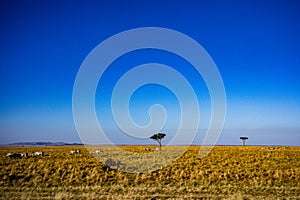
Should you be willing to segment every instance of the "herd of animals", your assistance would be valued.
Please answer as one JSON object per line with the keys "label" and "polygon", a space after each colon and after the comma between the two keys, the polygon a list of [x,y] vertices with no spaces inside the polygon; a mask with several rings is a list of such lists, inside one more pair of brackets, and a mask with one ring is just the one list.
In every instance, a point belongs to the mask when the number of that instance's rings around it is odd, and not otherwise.
{"label": "herd of animals", "polygon": [[[30,155],[26,152],[21,153],[19,152],[9,152],[11,153],[7,153],[6,157],[13,158],[28,158],[29,156]],[[46,154],[42,151],[37,151],[33,153],[32,152],[32,157],[39,156],[43,156]],[[72,151],[71,149],[70,154],[80,154],[81,152],[81,150],[77,149],[73,150]],[[267,149],[273,151],[271,150],[276,150],[276,148],[275,147],[271,147],[267,148],[263,147],[260,149],[264,150]],[[95,154],[100,154],[102,151],[98,149],[93,152]],[[151,149],[147,147],[146,149],[145,147],[145,151],[151,151]],[[156,151],[161,150],[160,148],[155,148]]]}
{"label": "herd of animals", "polygon": [[[26,152],[21,152],[23,153],[17,152],[9,152],[11,153],[7,153],[6,157],[13,158],[28,158],[29,156],[30,155]],[[33,153],[32,152],[32,157],[39,156],[43,156],[46,154],[42,151],[37,151]],[[70,154],[80,154],[81,152],[81,150],[77,149],[73,150],[72,151],[71,149]],[[98,149],[93,152],[95,154],[100,154],[102,151]],[[145,148],[145,151],[151,151],[151,149],[149,148]],[[160,148],[155,148],[155,150],[160,150]]]}
{"label": "herd of animals", "polygon": [[[25,157],[23,158],[28,158],[28,153],[26,152],[22,153],[16,152],[10,152],[9,154],[8,152],[6,156],[12,158],[20,158]],[[42,151],[38,151],[36,152],[35,152],[31,155],[34,156],[44,156],[44,152]]]}
{"label": "herd of animals", "polygon": [[[10,152],[6,154],[6,157],[13,158],[28,158],[29,156],[30,155],[26,152],[21,152],[23,153],[17,152]],[[43,156],[46,154],[42,151],[37,151],[33,153],[32,152],[32,157],[39,156]],[[71,149],[70,154],[77,154],[81,153],[81,150],[75,149],[77,150],[72,150]]]}

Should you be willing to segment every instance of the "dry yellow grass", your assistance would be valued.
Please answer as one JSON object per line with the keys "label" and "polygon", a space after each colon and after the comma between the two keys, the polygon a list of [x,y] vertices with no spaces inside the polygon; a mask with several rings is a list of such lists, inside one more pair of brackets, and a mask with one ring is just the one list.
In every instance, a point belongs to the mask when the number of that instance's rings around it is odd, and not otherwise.
{"label": "dry yellow grass", "polygon": [[[166,199],[170,198],[183,199],[211,198],[216,199],[300,199],[300,147],[277,147],[271,151],[267,146],[263,149],[259,147],[215,147],[205,158],[199,158],[199,147],[191,147],[178,159],[164,168],[148,173],[129,173],[107,168],[87,151],[84,146],[68,147],[0,147],[0,198],[5,199],[49,198],[62,199],[80,199],[84,198],[93,199]],[[45,157],[33,157],[18,159],[11,159],[6,157],[7,152],[26,152],[30,154],[39,150],[45,151]],[[144,147],[132,146],[123,148],[135,153],[147,153]],[[71,149],[82,149],[82,154],[69,155]],[[163,147],[163,151],[172,152],[176,147]],[[106,147],[96,147],[101,150]]]}

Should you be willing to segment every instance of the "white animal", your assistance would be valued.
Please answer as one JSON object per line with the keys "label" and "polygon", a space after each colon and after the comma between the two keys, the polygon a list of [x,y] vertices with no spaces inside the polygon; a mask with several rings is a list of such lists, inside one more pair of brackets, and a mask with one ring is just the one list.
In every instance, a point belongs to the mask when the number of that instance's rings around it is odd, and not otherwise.
{"label": "white animal", "polygon": [[8,157],[12,155],[14,153],[10,152],[5,155]]}
{"label": "white animal", "polygon": [[155,148],[156,151],[160,151],[161,149],[157,147],[158,148]]}
{"label": "white animal", "polygon": [[25,153],[21,153],[21,157],[28,158],[28,153],[26,151]]}
{"label": "white animal", "polygon": [[82,151],[78,150],[72,150],[71,149],[70,154],[78,154]]}
{"label": "white animal", "polygon": [[103,151],[99,150],[95,150],[94,152],[95,154],[99,154]]}
{"label": "white animal", "polygon": [[42,151],[38,151],[36,152],[35,152],[31,155],[36,156],[44,156],[44,152]]}
{"label": "white animal", "polygon": [[147,147],[148,148],[145,148],[146,151],[150,151],[151,149]]}

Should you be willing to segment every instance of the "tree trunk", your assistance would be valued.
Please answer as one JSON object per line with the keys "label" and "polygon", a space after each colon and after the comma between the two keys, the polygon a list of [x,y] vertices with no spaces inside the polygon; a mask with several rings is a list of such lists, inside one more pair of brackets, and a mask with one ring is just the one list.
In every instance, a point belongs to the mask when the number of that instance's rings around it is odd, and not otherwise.
{"label": "tree trunk", "polygon": [[161,150],[161,141],[162,140],[158,139],[159,147]]}

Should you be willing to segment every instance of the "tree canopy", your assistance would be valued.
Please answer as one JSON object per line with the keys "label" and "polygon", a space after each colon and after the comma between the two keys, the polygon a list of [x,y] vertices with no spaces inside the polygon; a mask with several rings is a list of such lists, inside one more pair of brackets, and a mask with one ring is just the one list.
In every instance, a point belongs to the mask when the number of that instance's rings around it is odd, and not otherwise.
{"label": "tree canopy", "polygon": [[167,135],[163,133],[158,133],[153,135],[149,138],[155,140],[158,142],[160,149],[161,147],[161,140]]}
{"label": "tree canopy", "polygon": [[240,139],[242,140],[243,144],[244,147],[245,145],[245,143],[248,138],[249,137],[241,136]]}

